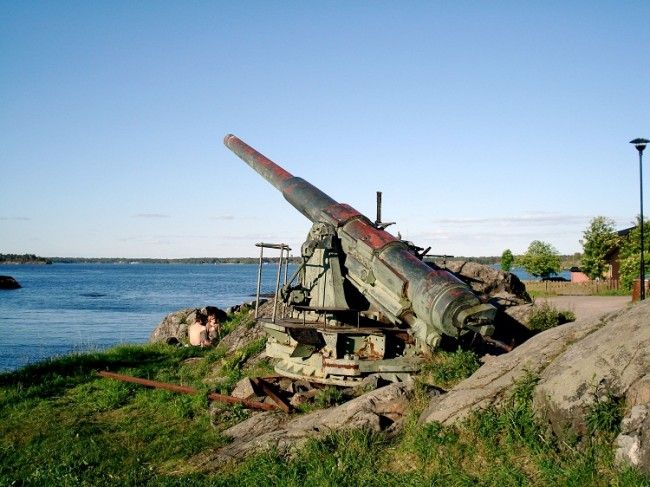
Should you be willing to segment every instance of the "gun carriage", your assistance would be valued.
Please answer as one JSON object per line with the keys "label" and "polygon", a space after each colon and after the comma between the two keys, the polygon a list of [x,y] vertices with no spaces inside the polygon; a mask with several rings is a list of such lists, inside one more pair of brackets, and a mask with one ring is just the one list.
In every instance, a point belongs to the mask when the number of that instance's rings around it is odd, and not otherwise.
{"label": "gun carriage", "polygon": [[348,385],[357,383],[370,374],[377,374],[388,380],[404,380],[409,373],[417,371],[424,357],[438,346],[443,336],[456,338],[471,332],[489,337],[494,329],[493,322],[496,310],[492,305],[481,302],[468,286],[449,272],[424,262],[418,248],[390,234],[380,220],[373,222],[349,205],[338,202],[302,178],[296,177],[233,135],[226,135],[224,144],[279,191],[289,203],[313,223],[301,250],[301,263],[277,296],[276,305],[281,300],[287,309],[279,316],[261,320],[268,336],[266,354],[277,359],[276,372],[289,377],[306,377],[310,380],[327,384]]}

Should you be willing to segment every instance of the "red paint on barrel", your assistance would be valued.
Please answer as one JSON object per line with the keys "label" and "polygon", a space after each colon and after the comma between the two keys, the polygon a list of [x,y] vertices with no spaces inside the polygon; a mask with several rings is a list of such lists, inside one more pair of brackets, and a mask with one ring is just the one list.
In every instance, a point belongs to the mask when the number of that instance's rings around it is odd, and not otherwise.
{"label": "red paint on barrel", "polygon": [[224,138],[224,144],[236,154],[272,183],[276,188],[287,180],[293,178],[293,175],[241,140],[234,135],[230,134]]}
{"label": "red paint on barrel", "polygon": [[365,220],[355,220],[346,225],[345,230],[348,233],[353,237],[363,242],[374,250],[379,250],[391,243],[400,242],[397,238],[385,231],[377,228]]}
{"label": "red paint on barrel", "polygon": [[344,224],[351,219],[357,217],[362,216],[362,214],[355,209],[350,206],[346,204],[337,203],[328,207],[322,211],[340,225]]}

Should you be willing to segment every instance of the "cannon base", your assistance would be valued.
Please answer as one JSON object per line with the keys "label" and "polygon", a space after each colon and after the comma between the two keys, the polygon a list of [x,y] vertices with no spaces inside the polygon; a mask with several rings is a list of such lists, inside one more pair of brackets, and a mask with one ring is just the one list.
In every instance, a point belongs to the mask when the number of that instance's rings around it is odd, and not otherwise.
{"label": "cannon base", "polygon": [[416,348],[411,336],[405,330],[380,324],[374,327],[358,327],[347,325],[336,325],[292,319],[283,319],[276,322],[261,320],[268,337],[266,349],[267,356],[278,359],[274,370],[281,375],[293,378],[300,378],[322,384],[351,387],[360,384],[368,375],[376,375],[387,381],[398,382],[409,380],[410,374],[419,371],[423,358],[416,353]]}

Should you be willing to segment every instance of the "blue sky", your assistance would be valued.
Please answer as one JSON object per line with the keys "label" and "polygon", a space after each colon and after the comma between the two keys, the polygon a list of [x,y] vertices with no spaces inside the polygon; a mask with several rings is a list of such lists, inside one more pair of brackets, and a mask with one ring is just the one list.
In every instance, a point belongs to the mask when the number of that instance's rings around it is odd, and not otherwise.
{"label": "blue sky", "polygon": [[562,253],[579,252],[582,233],[592,216],[606,215],[625,228],[639,212],[637,153],[628,141],[638,136],[650,138],[650,2],[263,2],[1,2],[0,12],[0,252],[64,256],[180,257],[255,255],[255,241],[286,242],[298,249],[310,225],[281,195],[222,145],[223,135],[234,133],[288,170],[374,218],[375,190],[384,191],[384,219],[399,222],[389,229],[439,254],[498,255],[507,247],[519,254],[536,238],[550,242]]}

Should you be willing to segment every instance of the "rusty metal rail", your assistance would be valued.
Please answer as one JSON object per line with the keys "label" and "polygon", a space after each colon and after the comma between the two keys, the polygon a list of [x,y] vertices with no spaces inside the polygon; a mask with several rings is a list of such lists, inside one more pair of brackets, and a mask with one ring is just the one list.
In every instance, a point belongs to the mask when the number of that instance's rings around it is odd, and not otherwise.
{"label": "rusty metal rail", "polygon": [[[105,371],[98,371],[97,374],[102,377],[136,384],[148,387],[167,390],[173,392],[192,395],[197,395],[201,393],[193,388],[188,386],[184,386],[156,381]],[[216,393],[209,393],[207,396],[208,400],[213,401],[222,402],[230,404],[241,404],[247,408],[268,411],[277,410],[280,408],[275,405],[253,401]]]}

